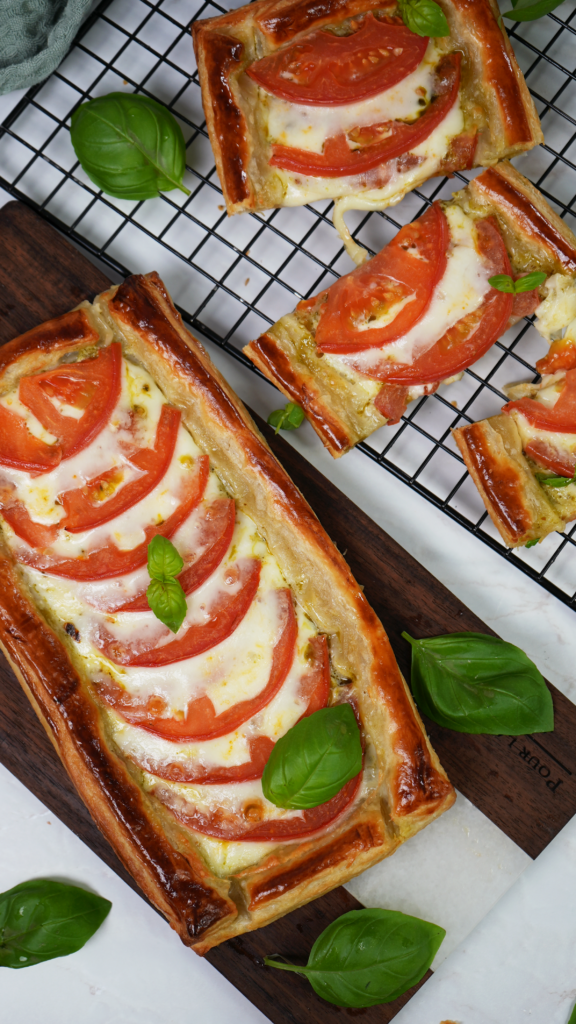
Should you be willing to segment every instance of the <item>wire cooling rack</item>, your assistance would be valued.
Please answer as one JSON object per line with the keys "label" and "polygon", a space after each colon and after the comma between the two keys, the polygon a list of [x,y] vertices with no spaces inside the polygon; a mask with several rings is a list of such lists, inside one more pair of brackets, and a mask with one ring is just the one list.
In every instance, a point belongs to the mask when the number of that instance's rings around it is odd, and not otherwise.
{"label": "wire cooling rack", "polygon": [[[353,267],[331,222],[331,202],[227,218],[205,125],[190,32],[191,21],[219,14],[233,6],[192,0],[104,0],[85,23],[68,57],[46,82],[29,90],[0,128],[0,184],[15,197],[27,203],[120,275],[156,269],[166,282],[187,323],[256,372],[240,350],[302,298],[310,296]],[[553,534],[535,548],[508,552],[491,522],[451,438],[450,428],[500,411],[504,383],[536,378],[535,363],[548,346],[527,320],[509,331],[459,382],[413,404],[399,425],[381,428],[358,448],[377,464],[400,479],[568,605],[576,604],[576,526],[563,535]],[[69,138],[69,117],[81,101],[114,91],[138,91],[165,103],[180,122],[187,142],[187,196],[174,191],[143,203],[116,200],[99,193],[78,165]],[[573,0],[567,0],[555,13],[537,21],[515,25],[509,33],[541,118],[547,144],[514,161],[572,228],[576,228],[576,11]],[[373,252],[379,250],[403,224],[419,216],[433,199],[447,197],[467,179],[460,174],[454,179],[432,180],[386,213],[348,214],[354,237]]]}

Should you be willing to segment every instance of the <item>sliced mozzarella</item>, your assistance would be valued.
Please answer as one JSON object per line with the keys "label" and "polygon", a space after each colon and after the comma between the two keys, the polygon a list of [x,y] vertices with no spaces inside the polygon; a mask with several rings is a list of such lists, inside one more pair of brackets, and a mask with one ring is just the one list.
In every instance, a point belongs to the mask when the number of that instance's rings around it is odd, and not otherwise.
{"label": "sliced mozzarella", "polygon": [[327,107],[318,107],[296,104],[276,97],[261,90],[262,105],[267,114],[267,133],[270,143],[321,153],[326,140],[356,127],[363,127],[393,120],[410,120],[422,113],[422,102],[431,98],[434,82],[434,69],[440,57],[435,43],[431,40],[423,61],[417,69],[396,85],[367,100],[343,106]]}
{"label": "sliced mozzarella", "polygon": [[488,281],[490,272],[474,245],[474,223],[458,206],[450,205],[445,208],[451,237],[446,270],[441,280],[436,287],[429,308],[416,325],[397,341],[379,348],[369,349],[351,356],[330,354],[324,354],[324,359],[337,369],[344,366],[351,370],[351,363],[369,373],[370,369],[381,365],[383,359],[402,364],[411,364],[419,356],[426,352],[459,320],[479,307],[490,288]]}
{"label": "sliced mozzarella", "polygon": [[576,279],[565,274],[558,273],[549,277],[546,283],[547,296],[536,310],[535,326],[541,335],[549,341],[565,336],[571,340],[576,340]]}

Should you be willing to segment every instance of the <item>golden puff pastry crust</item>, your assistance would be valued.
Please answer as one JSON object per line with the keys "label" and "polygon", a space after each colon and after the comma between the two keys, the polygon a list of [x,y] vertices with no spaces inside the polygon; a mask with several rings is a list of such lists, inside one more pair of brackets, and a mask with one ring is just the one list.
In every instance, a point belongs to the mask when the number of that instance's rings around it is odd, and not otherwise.
{"label": "golden puff pastry crust", "polygon": [[[378,408],[378,395],[382,386],[376,381],[342,372],[318,352],[315,341],[315,320],[305,308],[301,313],[298,309],[280,320],[244,349],[251,360],[288,399],[301,405],[317,434],[334,457],[339,457],[388,421]],[[453,201],[473,219],[495,217],[506,246],[513,272],[518,275],[532,271],[543,271],[547,274],[573,274],[576,270],[576,238],[533,185],[506,160],[478,175],[465,189],[454,194]],[[512,317],[510,326],[519,318]]]}
{"label": "golden puff pastry crust", "polygon": [[[207,127],[229,215],[302,203],[318,198],[303,181],[290,179],[289,196],[286,179],[271,167],[265,94],[244,74],[249,65],[289,43],[302,34],[375,10],[385,15],[398,14],[395,2],[373,9],[362,0],[259,0],[227,14],[194,22],[193,33]],[[437,41],[439,54],[457,52],[462,55],[460,99],[463,116],[463,130],[455,136],[442,161],[431,171],[426,162],[407,179],[400,174],[397,185],[375,208],[381,208],[398,202],[404,194],[436,174],[448,174],[468,166],[487,166],[529,149],[543,141],[539,120],[505,30],[501,25],[496,0],[439,0],[450,27],[450,36]],[[326,197],[344,196],[374,189],[374,182],[359,178],[342,179],[343,189],[326,191]],[[464,140],[476,134],[476,148],[472,163]]]}
{"label": "golden puff pastry crust", "polygon": [[0,395],[12,388],[22,375],[52,367],[75,352],[95,352],[95,347],[120,341],[125,358],[146,368],[169,402],[180,410],[183,421],[238,507],[252,518],[274,555],[297,602],[329,638],[332,678],[343,680],[359,711],[365,743],[365,766],[360,797],[326,828],[306,839],[275,843],[259,860],[228,875],[216,868],[195,834],[175,818],[143,782],[143,773],[123,756],[111,737],[104,708],[73,640],[50,608],[36,600],[3,535],[0,552],[0,643],[94,819],[142,889],[187,944],[201,954],[230,937],[258,927],[323,894],[383,858],[453,804],[455,794],[429,742],[383,628],[341,556],[292,482],[274,457],[246,411],[201,346],[185,328],[157,274],[133,277],[72,313],[9,343],[1,352]]}

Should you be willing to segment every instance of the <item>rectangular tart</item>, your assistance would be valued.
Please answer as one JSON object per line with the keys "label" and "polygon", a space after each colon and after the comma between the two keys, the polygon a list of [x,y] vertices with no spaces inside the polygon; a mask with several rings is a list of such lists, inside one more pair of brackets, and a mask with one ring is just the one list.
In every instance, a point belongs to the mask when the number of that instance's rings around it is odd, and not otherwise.
{"label": "rectangular tart", "polygon": [[[409,402],[461,376],[464,369],[475,362],[514,322],[534,312],[546,288],[511,296],[491,288],[489,278],[504,273],[517,278],[535,270],[570,277],[576,270],[576,238],[535,187],[506,160],[483,172],[450,200],[436,203],[418,220],[404,227],[383,251],[312,299],[304,300],[243,350],[253,362],[285,396],[302,407],[317,434],[333,456],[338,457],[386,423],[397,423]],[[406,310],[417,309],[419,301],[423,310],[413,323],[399,328]],[[406,280],[401,293],[390,279],[402,269]],[[438,280],[434,281],[433,268],[440,259],[446,262]],[[553,346],[541,369],[553,367]],[[429,305],[421,290],[428,273]],[[366,347],[366,340],[378,328],[374,347]],[[442,229],[447,241],[437,242]],[[398,250],[405,250],[400,267]],[[445,226],[434,226],[440,217]]]}
{"label": "rectangular tart", "polygon": [[[386,856],[452,805],[455,795],[427,737],[384,630],[343,559],[200,344],[187,332],[158,275],[136,276],[0,348],[0,644],[93,818],[144,892],[185,942],[200,954],[228,938],[261,926],[340,884]],[[338,702],[351,705],[361,729],[364,768],[328,802],[305,811],[284,810],[264,799],[260,778],[275,741],[303,716]],[[174,570],[188,599],[184,624],[171,634],[147,607],[147,545],[158,534],[171,538],[185,565]]]}
{"label": "rectangular tart", "polygon": [[[224,15],[194,22],[193,31],[206,122],[229,214],[296,205],[323,199],[337,199],[335,222],[344,237],[348,237],[342,216],[346,209],[384,209],[430,178],[474,166],[488,166],[543,142],[538,116],[502,24],[496,0],[438,0],[449,25],[451,35],[429,40],[409,31],[402,22],[395,1],[373,9],[362,0],[258,0]],[[301,64],[310,55],[323,66],[310,85],[310,64]],[[392,61],[399,62],[395,74],[389,69]],[[359,35],[358,44],[344,42]],[[384,27],[391,26],[389,40]]]}

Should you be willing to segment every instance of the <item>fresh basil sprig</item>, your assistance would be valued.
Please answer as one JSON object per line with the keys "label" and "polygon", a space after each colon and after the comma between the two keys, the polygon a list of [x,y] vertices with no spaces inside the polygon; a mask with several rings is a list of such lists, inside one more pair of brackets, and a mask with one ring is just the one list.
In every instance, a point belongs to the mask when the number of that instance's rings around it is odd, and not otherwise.
{"label": "fresh basil sprig", "polygon": [[404,22],[411,31],[421,36],[436,38],[450,36],[450,30],[444,13],[439,5],[433,0],[398,0],[399,11]]}
{"label": "fresh basil sprig", "polygon": [[179,581],[174,578],[183,568],[184,562],[174,546],[168,539],[157,534],[148,545],[148,570],[151,580],[146,592],[148,604],[155,616],[173,632],[178,632],[187,613],[186,597]]}
{"label": "fresh basil sprig", "polygon": [[269,416],[267,420],[268,424],[275,428],[275,433],[277,435],[280,429],[287,430],[297,429],[302,423],[305,417],[303,409],[295,403],[289,403],[282,409],[274,410]]}
{"label": "fresh basil sprig", "polygon": [[358,774],[362,767],[362,750],[360,732],[352,707],[345,703],[316,711],[293,726],[275,745],[263,773],[262,786],[265,797],[277,806],[288,809],[308,809],[325,803],[337,794],[347,782]]}
{"label": "fresh basil sprig", "polygon": [[21,883],[0,895],[0,966],[18,969],[31,966],[51,959],[68,955],[79,950],[98,929],[108,914],[112,905],[110,901],[76,886],[43,879],[38,879]]}
{"label": "fresh basil sprig", "polygon": [[396,911],[377,909],[364,909],[344,914],[329,925],[322,933],[312,947],[306,967],[300,967],[265,956],[265,965],[299,973],[307,977],[316,993],[327,1001],[342,1007],[361,1008],[392,1001],[420,981],[430,966],[446,934],[444,929],[436,925]]}
{"label": "fresh basil sprig", "polygon": [[537,545],[540,539],[539,536],[528,541],[524,546],[524,547],[528,549],[533,547]]}
{"label": "fresh basil sprig", "polygon": [[541,484],[549,487],[560,488],[576,483],[576,465],[575,467],[574,474],[572,478],[560,476],[548,476],[542,473],[536,473],[536,477]]}
{"label": "fresh basil sprig", "polygon": [[502,735],[520,735],[551,731],[554,727],[552,697],[539,670],[521,649],[496,637],[482,634],[464,632],[416,641],[404,631],[402,635],[412,646],[411,687],[416,703],[421,711],[439,725],[459,732]]}
{"label": "fresh basil sprig", "polygon": [[191,193],[183,184],[186,154],[185,143],[180,126],[167,108],[149,97],[127,93],[115,92],[84,103],[73,113],[71,121],[71,141],[82,168],[98,188],[113,197],[130,200],[142,200],[156,197],[162,192],[178,188],[187,195]]}
{"label": "fresh basil sprig", "polygon": [[541,286],[545,281],[547,277],[546,273],[542,272],[532,272],[517,280],[515,280],[509,275],[504,274],[496,275],[488,279],[488,283],[495,289],[502,292],[516,294],[524,293],[535,289]]}
{"label": "fresh basil sprig", "polygon": [[503,13],[502,16],[514,21],[532,21],[550,13],[564,2],[564,0],[512,0],[512,5],[514,9]]}

